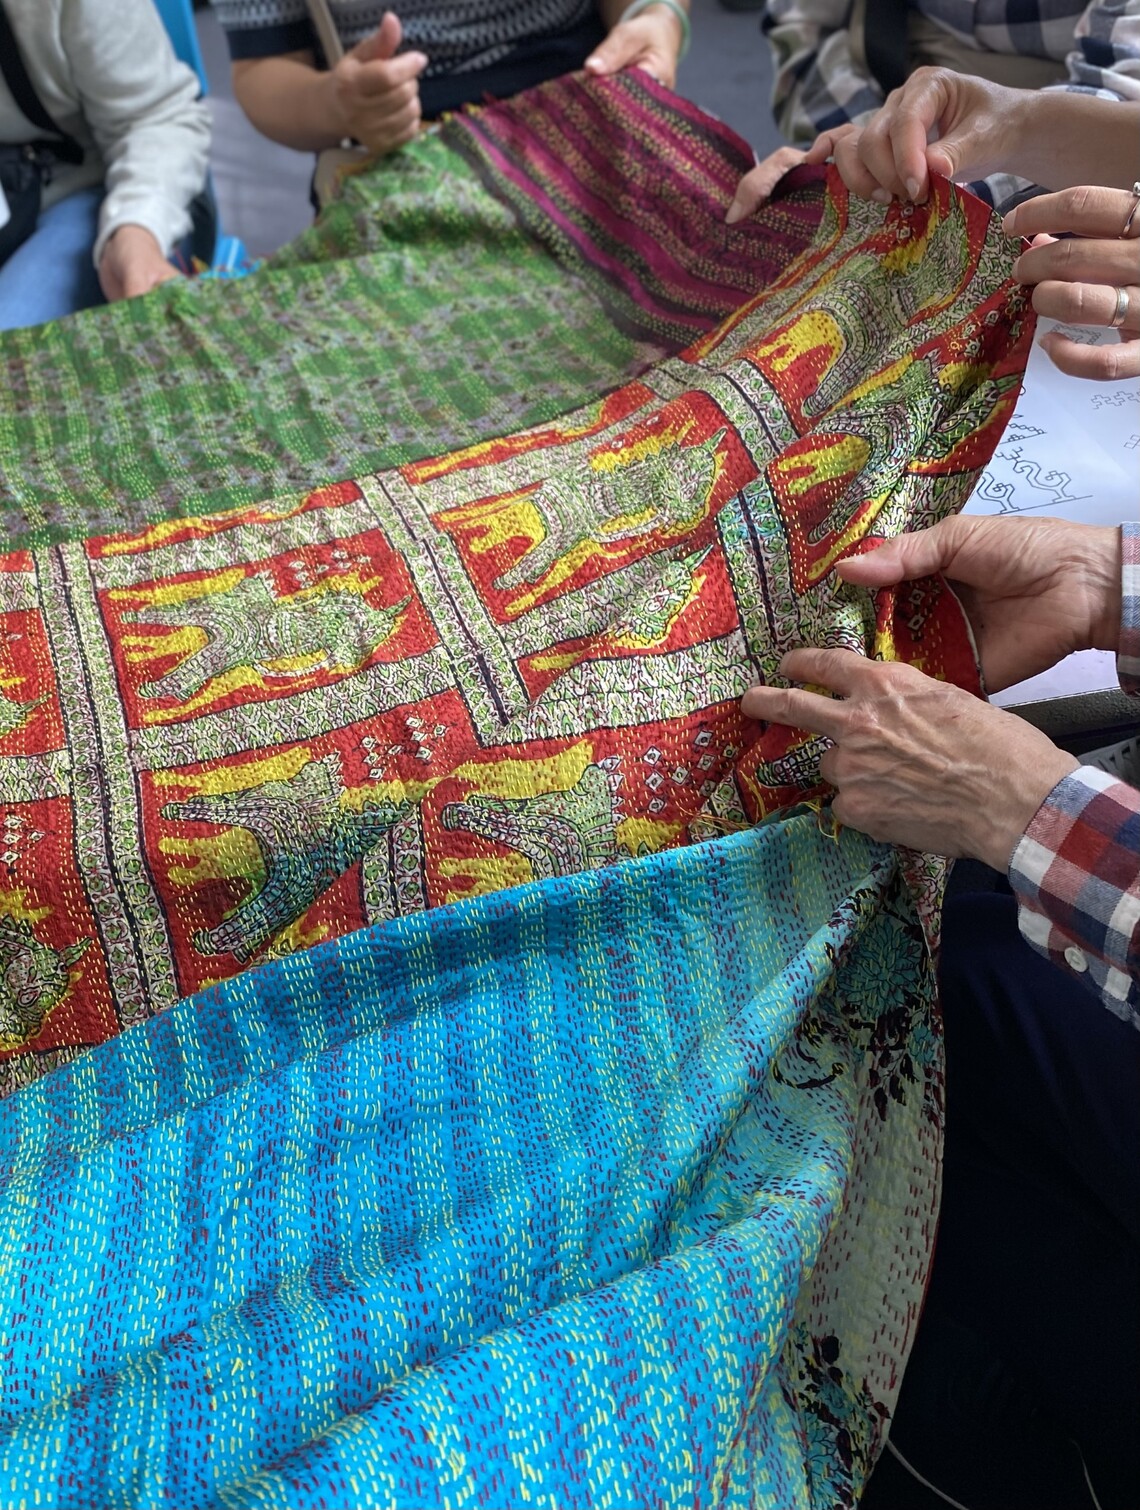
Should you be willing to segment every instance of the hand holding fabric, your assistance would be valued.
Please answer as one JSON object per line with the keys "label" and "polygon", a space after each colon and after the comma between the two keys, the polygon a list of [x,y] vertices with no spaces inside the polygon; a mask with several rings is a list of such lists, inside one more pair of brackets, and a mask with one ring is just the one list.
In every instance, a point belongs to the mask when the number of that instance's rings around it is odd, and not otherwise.
{"label": "hand holding fabric", "polygon": [[976,179],[1005,168],[1016,151],[1016,139],[1030,96],[1027,91],[1012,89],[940,68],[918,68],[901,87],[891,92],[883,106],[864,127],[835,134],[834,162],[849,189],[861,197],[886,202],[895,197],[921,203],[928,197],[932,172],[956,179]]}
{"label": "hand holding fabric", "polygon": [[919,532],[901,535],[864,554],[843,559],[836,568],[843,580],[874,589],[941,572],[950,582],[968,615],[988,689],[995,692],[1051,667],[1072,652],[1092,648],[1115,650],[1118,646],[1121,615],[1121,546],[1119,529],[1087,526],[1056,518],[1030,520],[958,515]]}
{"label": "hand holding fabric", "polygon": [[352,138],[377,154],[390,152],[416,137],[422,119],[417,80],[429,61],[423,53],[414,51],[396,56],[403,32],[397,15],[386,11],[378,30],[351,50],[336,64],[330,76],[336,112],[346,138]]}
{"label": "hand holding fabric", "polygon": [[[847,187],[858,196],[887,204],[893,198],[925,203],[933,173],[959,181],[979,180],[1001,171],[1058,190],[1094,180],[1124,186],[1136,179],[1138,162],[1135,146],[1140,120],[1140,101],[1122,102],[1059,90],[1028,90],[1011,88],[942,68],[923,67],[916,70],[862,127],[845,126],[832,133],[834,161]],[[809,150],[814,154],[829,132]]]}
{"label": "hand holding fabric", "polygon": [[674,86],[683,36],[681,22],[668,6],[652,6],[629,20],[618,22],[599,46],[585,61],[584,68],[595,75],[612,74],[631,67],[642,68],[659,82],[670,88]]}
{"label": "hand holding fabric", "polygon": [[1013,275],[1022,283],[1034,287],[1033,306],[1039,314],[1077,324],[1111,326],[1123,307],[1123,318],[1118,327],[1122,345],[1094,346],[1078,343],[1055,331],[1045,334],[1040,342],[1058,368],[1071,375],[1104,380],[1140,376],[1140,213],[1132,218],[1127,237],[1121,233],[1138,201],[1134,194],[1114,188],[1083,186],[1026,200],[1003,218],[1005,234],[1032,239],[1032,245],[1016,262]]}
{"label": "hand holding fabric", "polygon": [[845,649],[801,649],[784,656],[779,673],[790,681],[814,684],[837,697],[799,687],[754,686],[743,697],[744,714],[823,735],[834,743],[820,759],[820,776],[837,789],[832,808],[836,820],[878,840],[951,857],[975,857],[1004,872],[1016,844],[1051,789],[1079,763],[1026,721],[984,702],[951,683],[940,682],[905,664],[869,661]]}
{"label": "hand holding fabric", "polygon": [[99,283],[109,303],[147,293],[162,283],[180,275],[167,259],[154,235],[142,226],[127,223],[119,227],[106,242],[98,267]]}

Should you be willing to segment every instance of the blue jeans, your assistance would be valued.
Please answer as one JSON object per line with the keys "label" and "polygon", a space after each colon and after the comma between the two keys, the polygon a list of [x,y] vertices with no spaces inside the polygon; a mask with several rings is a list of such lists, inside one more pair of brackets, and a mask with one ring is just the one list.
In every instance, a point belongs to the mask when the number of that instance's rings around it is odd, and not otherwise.
{"label": "blue jeans", "polygon": [[43,212],[31,237],[0,268],[0,330],[37,325],[105,302],[92,258],[104,188],[100,184],[70,195]]}

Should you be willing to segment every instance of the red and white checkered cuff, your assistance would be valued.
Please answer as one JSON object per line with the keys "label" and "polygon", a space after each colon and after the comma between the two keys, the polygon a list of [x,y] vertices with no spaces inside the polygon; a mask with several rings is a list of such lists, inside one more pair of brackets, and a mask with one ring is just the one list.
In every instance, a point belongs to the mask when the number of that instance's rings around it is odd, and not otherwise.
{"label": "red and white checkered cuff", "polygon": [[1054,957],[1069,942],[1101,963],[1093,975],[1103,994],[1107,986],[1113,996],[1128,996],[1140,973],[1140,791],[1095,768],[1082,767],[1059,782],[1041,806],[1010,858],[1009,877],[1023,911],[1019,923],[1028,941]]}

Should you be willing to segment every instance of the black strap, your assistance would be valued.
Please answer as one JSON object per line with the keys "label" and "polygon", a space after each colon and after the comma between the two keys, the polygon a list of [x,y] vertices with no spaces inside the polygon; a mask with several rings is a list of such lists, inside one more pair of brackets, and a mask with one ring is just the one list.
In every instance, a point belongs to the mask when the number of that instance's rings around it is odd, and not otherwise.
{"label": "black strap", "polygon": [[62,161],[74,164],[82,163],[85,154],[80,144],[57,126],[40,100],[30,80],[4,7],[0,3],[0,71],[17,106],[27,119],[50,136],[47,144],[54,155]]}
{"label": "black strap", "polygon": [[907,53],[909,0],[866,0],[864,23],[864,47],[868,65],[874,78],[886,94],[902,86],[908,76]]}

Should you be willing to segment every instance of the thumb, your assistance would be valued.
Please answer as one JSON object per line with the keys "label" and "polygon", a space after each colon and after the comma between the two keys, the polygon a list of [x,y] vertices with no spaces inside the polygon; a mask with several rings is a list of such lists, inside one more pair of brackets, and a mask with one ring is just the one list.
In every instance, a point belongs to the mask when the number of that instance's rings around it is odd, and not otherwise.
{"label": "thumb", "polygon": [[954,557],[953,545],[940,530],[939,525],[929,529],[903,535],[884,542],[861,555],[847,557],[838,563],[836,569],[842,580],[858,585],[873,588],[891,586],[903,581],[929,576],[941,570]]}
{"label": "thumb", "polygon": [[634,29],[618,24],[609,34],[598,48],[585,60],[584,67],[588,72],[598,76],[615,73],[635,61],[644,51],[644,40]]}
{"label": "thumb", "polygon": [[969,176],[969,172],[972,167],[971,157],[974,145],[972,139],[973,133],[968,122],[951,131],[929,143],[926,148],[926,163],[929,171],[953,179]]}
{"label": "thumb", "polygon": [[725,217],[726,223],[730,225],[754,213],[770,196],[775,186],[787,171],[805,161],[807,155],[800,149],[784,145],[776,150],[742,177],[737,186],[733,200]]}
{"label": "thumb", "polygon": [[394,56],[402,38],[402,27],[398,17],[393,12],[385,11],[379,27],[350,50],[348,56],[362,63],[387,60]]}
{"label": "thumb", "polygon": [[860,130],[854,123],[849,122],[838,127],[821,132],[805,153],[803,160],[810,164],[821,164],[834,155],[836,146],[844,137]]}
{"label": "thumb", "polygon": [[758,165],[740,179],[725,218],[727,224],[731,225],[742,219],[752,215],[766,199],[770,190],[769,180],[762,165]]}

